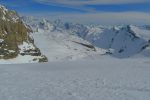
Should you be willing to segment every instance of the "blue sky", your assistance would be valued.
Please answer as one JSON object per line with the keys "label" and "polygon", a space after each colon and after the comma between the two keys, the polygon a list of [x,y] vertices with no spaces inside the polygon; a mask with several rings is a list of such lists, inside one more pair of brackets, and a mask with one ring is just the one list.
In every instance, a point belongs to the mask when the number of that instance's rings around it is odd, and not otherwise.
{"label": "blue sky", "polygon": [[[101,14],[105,14],[107,15],[112,14],[112,16],[116,15],[116,17],[120,18],[121,16],[117,15],[121,13],[124,14],[130,14],[129,17],[133,17],[133,19],[136,12],[136,15],[140,14],[140,17],[142,13],[143,15],[141,19],[145,17],[144,21],[149,20],[148,17],[148,16],[150,12],[150,0],[1,0],[0,3],[7,6],[9,8],[15,10],[17,10],[20,14],[25,15],[33,15],[37,16],[48,17],[52,15],[56,15],[56,19],[58,17],[67,18],[71,18],[74,16],[70,16],[73,14],[81,16],[84,18],[84,15],[87,16],[97,15],[100,16]],[[106,20],[105,17],[104,19],[100,19],[102,20]],[[70,17],[66,17],[67,14]],[[138,16],[137,20],[140,19]],[[109,19],[108,17],[107,20]],[[73,19],[75,19],[74,17]],[[88,17],[87,19],[89,19]],[[140,23],[142,23],[141,21]]]}
{"label": "blue sky", "polygon": [[[54,2],[58,0],[1,0],[0,3],[1,3],[12,9],[16,10],[21,13],[27,13],[44,12],[49,12],[47,13],[54,12],[65,12],[69,13],[76,12],[82,13],[95,12],[118,12],[133,11],[146,12],[150,12],[150,2],[141,0],[141,2],[139,2],[140,0],[133,2],[127,2],[117,3],[119,2],[113,3],[90,3],[79,5],[68,4],[60,2]],[[69,2],[69,0],[64,0],[64,2]],[[76,1],[84,1],[82,0],[73,0]],[[53,1],[47,3],[46,1]],[[86,2],[90,0],[84,0]],[[109,1],[113,1],[115,0],[111,0]],[[94,0],[97,1],[99,1],[98,0]],[[102,0],[99,0],[100,1]]]}

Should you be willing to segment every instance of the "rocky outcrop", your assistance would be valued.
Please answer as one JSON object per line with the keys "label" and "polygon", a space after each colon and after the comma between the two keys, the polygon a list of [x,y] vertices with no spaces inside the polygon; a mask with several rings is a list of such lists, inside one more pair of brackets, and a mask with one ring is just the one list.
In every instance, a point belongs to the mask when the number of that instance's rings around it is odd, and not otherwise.
{"label": "rocky outcrop", "polygon": [[[0,59],[10,59],[15,58],[19,55],[26,56],[24,55],[29,55],[37,57],[41,59],[46,59],[46,57],[42,55],[40,51],[34,44],[33,39],[32,39],[29,34],[33,31],[25,24],[24,23],[19,16],[16,11],[6,9],[4,6],[0,6]],[[33,46],[32,47],[32,48],[29,47]],[[38,58],[37,60],[39,60]],[[39,57],[40,56],[42,57]]]}

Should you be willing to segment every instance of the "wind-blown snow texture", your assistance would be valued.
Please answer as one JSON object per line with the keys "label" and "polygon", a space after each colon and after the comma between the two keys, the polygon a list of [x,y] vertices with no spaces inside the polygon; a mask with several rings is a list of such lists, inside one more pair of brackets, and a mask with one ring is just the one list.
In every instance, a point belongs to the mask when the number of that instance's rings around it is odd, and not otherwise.
{"label": "wind-blown snow texture", "polygon": [[0,65],[0,99],[3,100],[149,100],[150,96],[150,73],[149,75],[150,66],[149,68],[150,63],[149,59],[137,58],[121,59],[117,59],[113,57],[104,56],[100,58],[96,58],[92,61],[90,60],[83,60],[72,62],[53,63],[37,64],[4,65]]}

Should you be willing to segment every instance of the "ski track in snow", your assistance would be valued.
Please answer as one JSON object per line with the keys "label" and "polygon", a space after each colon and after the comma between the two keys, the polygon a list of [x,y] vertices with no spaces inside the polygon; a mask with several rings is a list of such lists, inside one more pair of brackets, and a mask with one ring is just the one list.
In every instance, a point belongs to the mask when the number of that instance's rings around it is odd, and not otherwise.
{"label": "ski track in snow", "polygon": [[[36,64],[30,64],[8,65],[0,65],[0,100],[149,100],[150,96],[150,75],[149,73],[150,69],[149,64],[150,62],[149,59],[145,59],[139,58],[135,59],[123,59],[121,60],[109,57],[101,57],[100,60],[86,61],[86,60],[71,62],[54,63]],[[149,63],[144,63],[148,61]]]}

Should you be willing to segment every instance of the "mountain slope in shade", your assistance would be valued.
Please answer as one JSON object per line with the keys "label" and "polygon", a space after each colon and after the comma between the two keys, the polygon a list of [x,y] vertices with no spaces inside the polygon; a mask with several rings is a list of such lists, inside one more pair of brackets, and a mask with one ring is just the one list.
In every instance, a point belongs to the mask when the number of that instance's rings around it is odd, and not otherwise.
{"label": "mountain slope in shade", "polygon": [[[17,12],[10,10],[9,10],[5,7],[0,5],[0,60],[1,58],[0,62],[7,62],[8,60],[12,60],[12,62],[16,62],[19,63],[14,59],[17,59],[18,56],[20,60],[21,59],[23,60],[21,61],[25,63],[29,61],[31,62],[35,62],[44,61],[44,58],[46,62],[46,57],[41,55],[40,50],[34,45],[33,40],[30,36],[30,32],[32,32],[32,30],[24,23],[23,23],[21,19],[17,13]],[[26,55],[28,59],[24,59]]]}
{"label": "mountain slope in shade", "polygon": [[139,53],[139,52],[143,51],[146,47],[150,46],[150,31],[142,28],[140,27],[135,26],[131,25],[126,25],[128,26],[122,26],[107,28],[98,28],[102,31],[97,32],[97,34],[93,33],[87,34],[85,38],[89,41],[90,41],[97,46],[102,48],[109,49],[113,49],[113,56],[118,57],[124,58],[125,57],[129,57]]}

